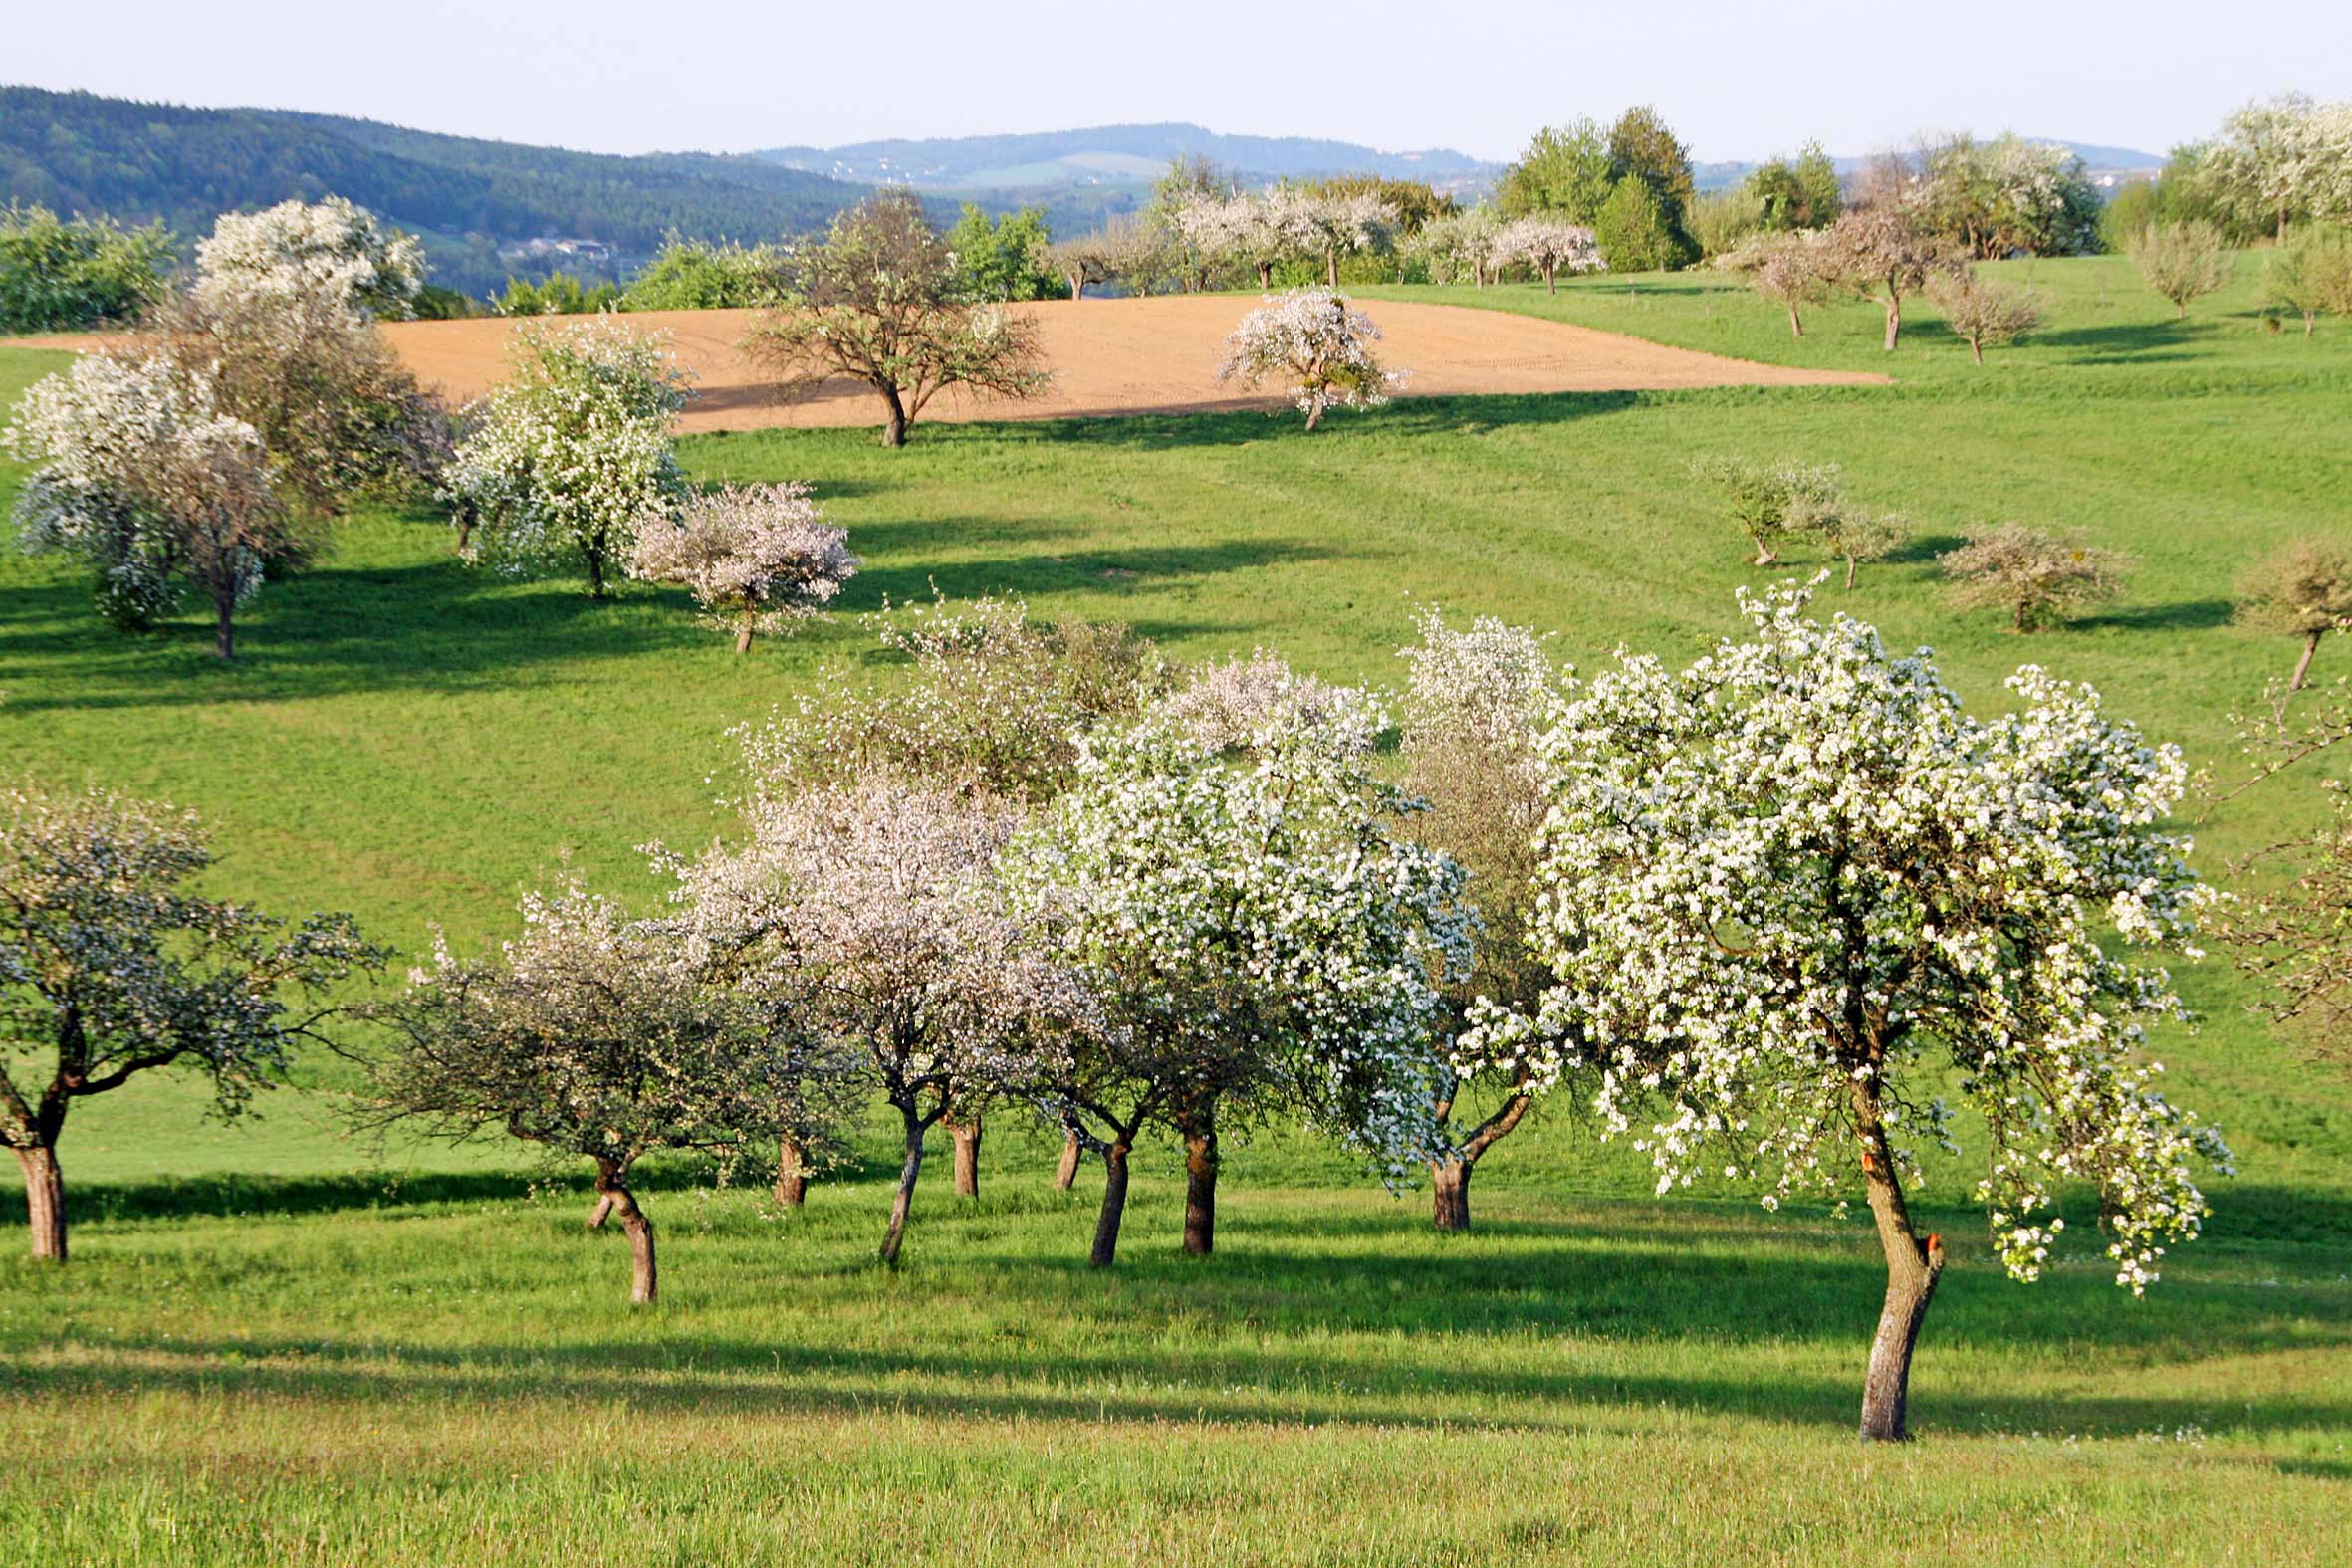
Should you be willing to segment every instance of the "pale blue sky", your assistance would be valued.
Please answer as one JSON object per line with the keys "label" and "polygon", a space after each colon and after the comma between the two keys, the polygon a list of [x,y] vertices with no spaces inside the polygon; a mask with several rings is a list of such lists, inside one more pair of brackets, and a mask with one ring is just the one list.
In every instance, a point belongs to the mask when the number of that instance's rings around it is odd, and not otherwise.
{"label": "pale blue sky", "polygon": [[2352,97],[2352,0],[2280,0],[2241,12],[2208,3],[1970,0],[1947,6],[1712,0],[1596,6],[1442,3],[1066,5],[941,4],[932,0],[676,4],[598,0],[428,0],[345,9],[333,0],[108,0],[89,6],[26,0],[0,32],[0,81],[213,106],[254,105],[352,113],[431,129],[606,151],[751,148],[1183,118],[1230,132],[1326,135],[1392,149],[1440,144],[1500,159],[1542,123],[1654,102],[1702,159],[1757,157],[1816,136],[1836,152],[1867,152],[1932,128],[2021,132],[2157,150],[2202,133],[2239,102],[2292,87],[2330,98]]}

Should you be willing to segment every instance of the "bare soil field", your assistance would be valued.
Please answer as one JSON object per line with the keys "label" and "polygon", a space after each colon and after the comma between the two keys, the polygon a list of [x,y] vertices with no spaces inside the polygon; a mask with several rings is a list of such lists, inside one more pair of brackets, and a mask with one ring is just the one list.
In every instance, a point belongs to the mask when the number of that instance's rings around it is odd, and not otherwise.
{"label": "bare soil field", "polygon": [[[1371,300],[1364,305],[1384,333],[1383,361],[1411,372],[1404,395],[1493,394],[1661,389],[1705,386],[1884,383],[1884,375],[1776,366],[1659,345],[1643,339],[1497,311]],[[1241,393],[1215,380],[1225,337],[1254,302],[1234,295],[1048,302],[1019,308],[1039,316],[1054,386],[1044,398],[1022,403],[977,400],[952,391],[939,397],[923,417],[942,420],[1090,417],[1273,407],[1279,398]],[[755,311],[634,312],[625,319],[635,330],[667,332],[679,359],[695,372],[697,395],[680,422],[685,431],[879,425],[881,408],[871,392],[851,381],[831,382],[807,402],[781,403],[772,377],[738,346],[760,317]],[[386,333],[420,379],[459,402],[479,395],[503,375],[515,320],[477,319],[387,324]],[[28,345],[82,349],[100,338],[54,336],[22,340]]]}

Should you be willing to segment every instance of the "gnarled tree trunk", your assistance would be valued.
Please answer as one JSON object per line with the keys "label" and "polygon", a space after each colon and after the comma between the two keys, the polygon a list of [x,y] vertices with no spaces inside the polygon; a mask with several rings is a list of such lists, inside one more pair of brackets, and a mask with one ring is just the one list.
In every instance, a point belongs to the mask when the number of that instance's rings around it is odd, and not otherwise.
{"label": "gnarled tree trunk", "polygon": [[877,389],[886,407],[886,420],[880,443],[890,449],[904,446],[910,421],[902,398],[896,387],[883,386]]}
{"label": "gnarled tree trunk", "polygon": [[599,1161],[596,1185],[599,1196],[609,1204],[611,1213],[618,1218],[631,1245],[632,1279],[630,1298],[631,1304],[651,1304],[656,1300],[657,1276],[653,1228],[625,1183],[625,1169],[614,1162]]}
{"label": "gnarled tree trunk", "polygon": [[1797,306],[1791,304],[1786,308],[1793,337],[1801,339],[1804,335],[1799,311]]}
{"label": "gnarled tree trunk", "polygon": [[885,1235],[878,1254],[884,1264],[895,1268],[898,1260],[904,1232],[911,1210],[911,1204],[923,1158],[924,1125],[911,1114],[906,1117],[906,1142],[901,1174],[896,1190]]}
{"label": "gnarled tree trunk", "polygon": [[587,1228],[592,1230],[601,1229],[615,1207],[614,1199],[608,1195],[600,1194],[592,1208],[586,1222]]}
{"label": "gnarled tree trunk", "polygon": [[982,1118],[976,1114],[967,1122],[945,1124],[952,1140],[954,1188],[957,1196],[976,1199],[979,1195],[979,1171],[983,1132]]}
{"label": "gnarled tree trunk", "polygon": [[1890,353],[1897,347],[1901,324],[1901,298],[1899,294],[1891,294],[1885,304],[1885,329],[1882,348]]}
{"label": "gnarled tree trunk", "polygon": [[1205,1256],[1212,1253],[1214,1242],[1216,1190],[1219,1161],[1217,1137],[1213,1124],[1207,1117],[1185,1130],[1186,1162],[1186,1201],[1182,1248],[1189,1254]]}
{"label": "gnarled tree trunk", "polygon": [[[1474,1130],[1450,1159],[1431,1162],[1434,1228],[1441,1232],[1462,1232],[1471,1230],[1469,1190],[1476,1164],[1491,1147],[1518,1127],[1533,1100],[1526,1091],[1527,1076],[1524,1072],[1515,1080],[1511,1097]],[[1450,1095],[1438,1108],[1441,1121],[1451,1113],[1453,1103]]]}
{"label": "gnarled tree trunk", "polygon": [[235,653],[235,636],[233,619],[235,604],[235,598],[233,593],[226,597],[216,596],[216,655],[223,660],[233,660]]}
{"label": "gnarled tree trunk", "polygon": [[1065,1192],[1072,1188],[1081,1155],[1081,1142],[1077,1130],[1073,1127],[1065,1130],[1065,1138],[1054,1179],[1054,1190]]}
{"label": "gnarled tree trunk", "polygon": [[67,1227],[62,1184],[62,1173],[53,1144],[15,1149],[24,1183],[29,1213],[31,1255],[36,1259],[63,1263],[68,1257]]}
{"label": "gnarled tree trunk", "polygon": [[773,1193],[776,1202],[785,1209],[800,1209],[805,1205],[808,1177],[805,1149],[800,1140],[790,1133],[779,1136],[778,1173]]}
{"label": "gnarled tree trunk", "polygon": [[1939,1236],[1919,1237],[1913,1230],[1882,1123],[1875,1085],[1866,1080],[1857,1082],[1852,1090],[1868,1199],[1887,1263],[1888,1283],[1866,1373],[1859,1431],[1865,1441],[1903,1441],[1907,1436],[1908,1379],[1914,1350],[1945,1261]]}
{"label": "gnarled tree trunk", "polygon": [[1125,1137],[1117,1137],[1104,1150],[1106,1185],[1089,1257],[1090,1266],[1100,1268],[1111,1266],[1114,1260],[1128,1187],[1131,1144]]}

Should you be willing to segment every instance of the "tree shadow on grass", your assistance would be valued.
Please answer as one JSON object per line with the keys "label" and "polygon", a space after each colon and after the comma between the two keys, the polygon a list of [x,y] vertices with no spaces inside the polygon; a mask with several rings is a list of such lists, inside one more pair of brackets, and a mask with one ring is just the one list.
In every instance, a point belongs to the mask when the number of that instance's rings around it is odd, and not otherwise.
{"label": "tree shadow on grass", "polygon": [[2111,610],[2079,619],[2075,624],[2082,628],[2108,628],[2134,630],[2175,631],[2209,629],[2229,624],[2236,606],[2229,599],[2205,598]]}
{"label": "tree shadow on grass", "polygon": [[[689,659],[721,648],[680,590],[632,586],[610,601],[591,600],[577,584],[556,580],[517,585],[451,558],[389,565],[327,565],[273,586],[238,628],[239,658],[224,666],[210,652],[209,630],[175,622],[157,634],[130,635],[107,625],[92,611],[87,584],[74,580],[0,585],[0,688],[15,686],[9,707],[15,713],[313,699],[355,691],[509,689],[555,678],[584,662],[671,653]],[[1115,549],[1035,549],[943,562],[920,560],[922,538],[954,539],[956,519],[868,526],[861,537],[884,536],[877,553],[904,560],[868,564],[825,624],[801,632],[795,651],[831,640],[864,653],[869,639],[856,622],[859,612],[944,594],[1090,592],[1147,602],[1154,593],[1280,562],[1312,560],[1326,552],[1310,542],[1281,538]],[[971,533],[996,543],[1057,532],[972,519]]]}

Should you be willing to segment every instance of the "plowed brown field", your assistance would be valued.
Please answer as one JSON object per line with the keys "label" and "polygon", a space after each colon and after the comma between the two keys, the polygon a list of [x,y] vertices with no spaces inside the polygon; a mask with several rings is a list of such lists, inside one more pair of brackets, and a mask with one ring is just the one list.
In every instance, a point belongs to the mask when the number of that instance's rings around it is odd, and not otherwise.
{"label": "plowed brown field", "polygon": [[[1774,366],[1664,346],[1636,338],[1498,311],[1368,300],[1364,305],[1384,333],[1383,362],[1410,370],[1405,395],[1525,393],[1757,385],[1884,383],[1884,376]],[[1254,302],[1229,295],[1050,302],[1019,308],[1037,314],[1054,384],[1047,396],[1024,403],[976,400],[952,391],[940,396],[923,417],[944,420],[1107,416],[1275,406],[1272,396],[1240,394],[1215,380],[1224,338]],[[696,373],[697,395],[680,422],[686,431],[880,424],[880,406],[870,391],[847,381],[828,384],[813,400],[780,404],[771,377],[738,347],[760,314],[749,310],[630,313],[631,328],[667,332],[680,360]],[[480,394],[503,375],[514,322],[505,318],[387,324],[386,333],[420,379],[459,401]],[[80,347],[95,339],[46,337],[41,346]]]}

